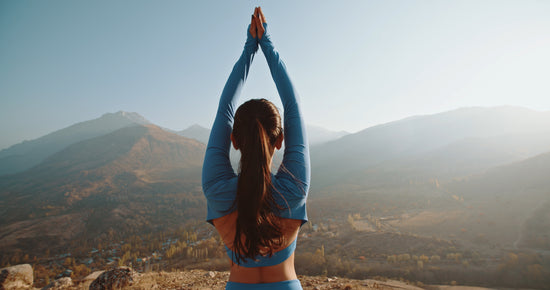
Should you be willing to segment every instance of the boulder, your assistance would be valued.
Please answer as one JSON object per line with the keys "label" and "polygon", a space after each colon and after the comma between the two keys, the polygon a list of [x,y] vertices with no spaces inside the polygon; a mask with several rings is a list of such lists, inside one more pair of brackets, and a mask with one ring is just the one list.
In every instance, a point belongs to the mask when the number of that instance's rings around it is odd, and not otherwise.
{"label": "boulder", "polygon": [[127,267],[121,267],[110,270],[104,272],[95,279],[90,285],[89,289],[92,290],[106,290],[119,289],[130,286],[137,282],[138,274],[131,269]]}
{"label": "boulder", "polygon": [[106,271],[96,271],[86,276],[83,280],[83,282],[92,282],[98,278],[101,274],[105,272]]}
{"label": "boulder", "polygon": [[31,288],[33,284],[33,270],[30,264],[26,264],[19,265],[8,267],[0,269],[0,290],[9,289],[24,289]]}
{"label": "boulder", "polygon": [[71,278],[69,277],[62,277],[49,284],[43,288],[41,289],[44,290],[56,290],[69,289],[73,286],[73,282]]}

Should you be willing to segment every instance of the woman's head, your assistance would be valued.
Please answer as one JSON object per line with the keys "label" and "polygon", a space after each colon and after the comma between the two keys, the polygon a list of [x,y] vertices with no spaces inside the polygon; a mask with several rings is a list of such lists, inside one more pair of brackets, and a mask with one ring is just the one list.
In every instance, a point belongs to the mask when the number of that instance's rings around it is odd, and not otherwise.
{"label": "woman's head", "polygon": [[274,249],[282,244],[283,239],[279,221],[274,213],[279,209],[272,195],[271,165],[274,149],[281,148],[283,137],[280,114],[274,104],[264,99],[254,99],[241,104],[236,113],[231,137],[234,147],[241,151],[240,172],[238,181],[236,202],[238,214],[236,228],[236,235],[234,241],[234,251],[237,255],[237,262],[245,258],[253,258],[260,254],[272,254]]}
{"label": "woman's head", "polygon": [[[248,146],[254,146],[257,137],[265,137],[267,142],[264,142],[269,148],[272,154],[275,147],[279,149],[282,143],[283,135],[281,123],[281,118],[278,110],[274,104],[265,99],[252,99],[242,104],[236,111],[233,129],[231,138],[235,148],[242,151],[248,151]],[[262,136],[264,132],[266,136]]]}

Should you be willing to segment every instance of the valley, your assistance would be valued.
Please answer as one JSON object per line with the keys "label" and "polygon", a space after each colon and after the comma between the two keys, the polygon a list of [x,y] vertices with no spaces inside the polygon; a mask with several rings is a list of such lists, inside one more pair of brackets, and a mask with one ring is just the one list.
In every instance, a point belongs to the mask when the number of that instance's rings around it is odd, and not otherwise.
{"label": "valley", "polygon": [[[488,287],[539,288],[549,285],[550,269],[550,138],[546,138],[550,122],[548,114],[506,108],[465,109],[433,115],[409,118],[344,136],[332,133],[314,138],[326,141],[311,146],[312,184],[308,199],[309,222],[301,228],[296,254],[296,270],[303,274],[363,279],[378,277],[407,280],[418,285],[471,285]],[[206,146],[203,142],[208,130],[197,126],[175,133],[145,122],[143,117],[120,113],[118,117],[132,116],[128,121],[118,121],[111,131],[95,136],[81,128],[96,128],[84,122],[78,125],[81,138],[75,137],[73,129],[58,131],[42,140],[56,140],[55,136],[71,136],[72,143],[45,157],[41,162],[23,171],[0,175],[0,267],[30,262],[35,267],[36,285],[43,286],[56,277],[69,276],[78,279],[94,271],[119,266],[130,266],[138,272],[202,269],[224,271],[229,267],[223,245],[213,227],[205,222],[206,204],[201,188],[200,175]],[[92,120],[95,125],[109,123],[113,116],[106,114],[107,120]],[[36,141],[33,150],[40,150],[41,143],[48,148],[50,143]],[[507,119],[531,116],[516,124]],[[22,144],[3,152],[20,152]],[[492,116],[487,123],[478,114]]]}

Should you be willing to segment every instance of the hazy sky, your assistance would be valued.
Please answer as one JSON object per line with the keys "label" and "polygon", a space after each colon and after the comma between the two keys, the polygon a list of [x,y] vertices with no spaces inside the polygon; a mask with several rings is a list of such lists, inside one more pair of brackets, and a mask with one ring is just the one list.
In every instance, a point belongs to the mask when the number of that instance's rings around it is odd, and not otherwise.
{"label": "hazy sky", "polygon": [[[302,99],[306,122],[335,130],[357,131],[373,125],[413,115],[439,112],[465,106],[517,105],[539,110],[550,110],[550,1],[517,0],[403,1],[138,1],[15,1],[0,0],[0,149],[27,139],[33,139],[78,122],[96,118],[107,112],[126,111],[137,112],[156,124],[178,131],[195,123],[211,127],[219,96],[226,79],[244,44],[245,32],[254,6],[261,5],[268,20],[275,45],[284,59]],[[264,97],[274,100],[278,98],[263,56],[260,52],[256,57],[242,99]]]}

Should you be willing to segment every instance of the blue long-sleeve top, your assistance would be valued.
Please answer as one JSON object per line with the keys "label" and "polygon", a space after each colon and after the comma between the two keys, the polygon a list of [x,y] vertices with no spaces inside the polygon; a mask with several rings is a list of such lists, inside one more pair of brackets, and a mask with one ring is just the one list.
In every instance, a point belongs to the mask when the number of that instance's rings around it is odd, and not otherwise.
{"label": "blue long-sleeve top", "polygon": [[287,73],[286,67],[275,48],[267,31],[267,25],[264,24],[266,31],[259,41],[251,36],[249,32],[242,54],[234,66],[222,92],[216,117],[210,135],[205,156],[202,173],[202,181],[203,191],[207,200],[207,221],[211,223],[214,219],[222,217],[235,211],[238,175],[232,169],[229,157],[231,143],[230,139],[236,106],[241,89],[245,82],[252,62],[259,44],[266,59],[283,105],[284,115],[284,137],[285,145],[283,161],[276,174],[272,176],[272,182],[274,187],[273,196],[278,205],[283,209],[279,213],[279,217],[302,220],[302,224],[307,222],[306,202],[310,181],[310,168],[309,151],[305,128],[301,113],[297,94]]}

